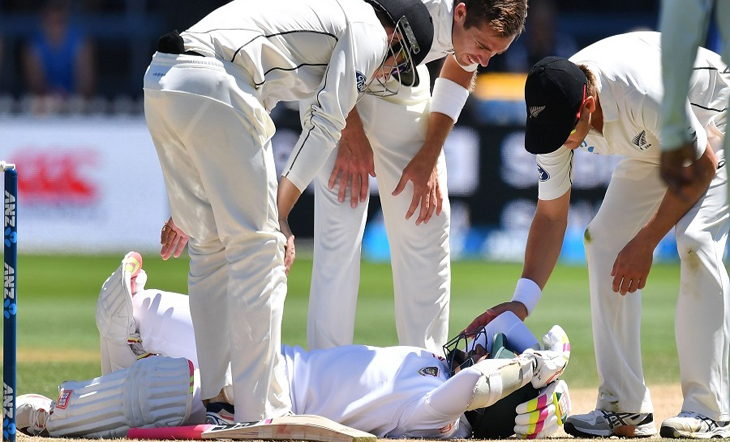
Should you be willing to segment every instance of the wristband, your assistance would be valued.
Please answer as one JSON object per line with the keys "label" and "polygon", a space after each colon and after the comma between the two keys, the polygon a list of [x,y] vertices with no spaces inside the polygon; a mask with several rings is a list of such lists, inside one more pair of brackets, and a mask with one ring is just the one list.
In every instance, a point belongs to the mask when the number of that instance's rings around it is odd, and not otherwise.
{"label": "wristband", "polygon": [[516,286],[512,301],[520,302],[525,305],[529,316],[542,296],[542,292],[539,286],[533,280],[526,278],[520,278],[517,283]]}
{"label": "wristband", "polygon": [[455,82],[445,78],[440,77],[435,80],[434,87],[430,104],[430,112],[436,112],[444,114],[450,117],[456,122],[465,103],[469,95],[469,91],[465,88]]}

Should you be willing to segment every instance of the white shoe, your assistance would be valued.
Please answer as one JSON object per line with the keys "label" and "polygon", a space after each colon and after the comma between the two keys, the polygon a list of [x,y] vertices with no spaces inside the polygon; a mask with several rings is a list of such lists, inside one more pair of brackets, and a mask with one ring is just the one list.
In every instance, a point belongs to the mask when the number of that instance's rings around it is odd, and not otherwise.
{"label": "white shoe", "polygon": [[37,435],[48,436],[46,425],[51,413],[53,405],[52,400],[44,396],[36,394],[26,394],[16,397],[16,428],[23,433],[29,435],[33,436]]}
{"label": "white shoe", "polygon": [[672,438],[726,438],[730,437],[730,422],[726,421],[716,421],[698,413],[682,411],[677,416],[666,419],[662,424],[660,428],[660,433],[661,437]]}
{"label": "white shoe", "polygon": [[142,256],[136,252],[129,252],[124,258],[120,266],[104,283],[99,294],[96,311],[96,324],[102,339],[118,342],[125,341],[136,332],[136,326],[133,315],[132,297],[139,286],[138,282],[146,283],[146,275],[142,269]]}
{"label": "white shoe", "polygon": [[609,437],[613,436],[630,438],[637,437],[648,437],[656,435],[656,429],[654,425],[652,413],[640,413],[612,412],[596,409],[587,414],[573,415],[569,416],[564,424],[564,429],[567,433],[579,438]]}

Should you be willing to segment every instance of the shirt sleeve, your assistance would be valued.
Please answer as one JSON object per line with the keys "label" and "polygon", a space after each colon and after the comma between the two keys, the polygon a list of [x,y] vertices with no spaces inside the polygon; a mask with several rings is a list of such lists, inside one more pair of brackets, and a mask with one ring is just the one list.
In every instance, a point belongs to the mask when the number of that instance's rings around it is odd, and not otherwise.
{"label": "shirt sleeve", "polygon": [[404,411],[398,424],[398,429],[388,433],[388,437],[423,437],[444,439],[458,437],[468,437],[467,430],[462,424],[461,419],[473,395],[474,388],[481,375],[476,369],[470,367],[461,371],[407,407]]}
{"label": "shirt sleeve", "polygon": [[355,105],[365,85],[384,58],[387,44],[384,28],[368,23],[355,22],[350,24],[346,32],[341,35],[334,49],[323,79],[311,105],[305,109],[302,117],[302,133],[292,152],[286,165],[282,172],[282,176],[287,177],[300,191],[304,190],[318,172],[339,140],[347,116]]}
{"label": "shirt sleeve", "polygon": [[[706,34],[714,0],[664,0],[660,19],[661,41],[662,48],[671,48],[671,50],[663,50],[661,58],[664,95],[661,107],[661,150],[673,150],[693,140],[693,132],[697,129],[690,124],[691,111],[685,104],[688,95],[690,78],[698,46]],[[705,143],[697,142],[703,153],[706,145],[706,139]]]}
{"label": "shirt sleeve", "polygon": [[574,151],[563,146],[554,152],[547,154],[540,154],[536,156],[539,179],[538,188],[538,198],[542,200],[553,200],[558,198],[565,194],[572,186],[573,173]]}

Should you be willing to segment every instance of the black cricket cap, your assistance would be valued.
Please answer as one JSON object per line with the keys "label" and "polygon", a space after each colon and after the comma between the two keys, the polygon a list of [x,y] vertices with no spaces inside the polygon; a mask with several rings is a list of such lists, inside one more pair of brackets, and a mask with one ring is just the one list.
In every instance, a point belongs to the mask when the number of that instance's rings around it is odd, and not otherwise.
{"label": "black cricket cap", "polygon": [[527,115],[526,124],[525,147],[528,152],[535,154],[544,154],[553,152],[563,145],[575,127],[580,110],[587,84],[587,79],[583,71],[575,64],[567,59],[559,57],[546,57],[535,64],[528,74],[525,86],[525,96]]}
{"label": "black cricket cap", "polygon": [[419,78],[415,68],[422,63],[429,52],[433,42],[434,30],[432,18],[427,8],[421,0],[365,0],[387,13],[394,26],[404,17],[405,21],[400,22],[402,32],[406,39],[414,63],[410,70],[398,73],[401,84],[408,86],[418,86]]}

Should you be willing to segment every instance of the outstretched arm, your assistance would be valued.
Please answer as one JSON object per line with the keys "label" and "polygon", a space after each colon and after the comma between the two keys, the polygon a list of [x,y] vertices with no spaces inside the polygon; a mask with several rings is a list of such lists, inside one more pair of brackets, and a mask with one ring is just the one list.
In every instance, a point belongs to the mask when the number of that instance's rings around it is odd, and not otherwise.
{"label": "outstretched arm", "polygon": [[488,310],[473,321],[466,329],[468,334],[484,326],[500,314],[506,311],[511,311],[524,320],[531,312],[540,298],[542,290],[545,286],[556,264],[560,254],[567,224],[570,195],[570,190],[562,196],[553,200],[538,200],[537,209],[529,231],[522,276],[517,285],[512,301],[500,304]]}

